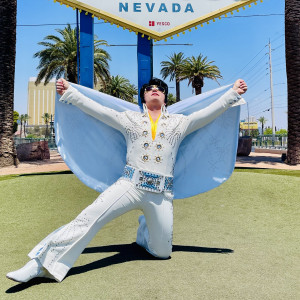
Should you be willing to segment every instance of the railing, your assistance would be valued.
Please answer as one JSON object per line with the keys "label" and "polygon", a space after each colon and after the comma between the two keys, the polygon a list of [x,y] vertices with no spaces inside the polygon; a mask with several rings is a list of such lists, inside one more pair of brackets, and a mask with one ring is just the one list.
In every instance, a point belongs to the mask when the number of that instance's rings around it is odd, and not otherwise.
{"label": "railing", "polygon": [[[275,140],[273,141],[272,135],[262,135],[264,136],[259,136],[256,138],[252,138],[252,146],[257,147],[266,148],[283,149],[287,149],[287,136],[277,135],[275,135]],[[57,146],[55,142],[55,139],[51,138],[48,139],[44,138],[23,138],[15,137],[14,140],[16,146],[20,144],[26,143],[30,143],[38,141],[48,141],[48,145],[49,149],[57,149]]]}
{"label": "railing", "polygon": [[52,149],[57,149],[57,146],[55,142],[55,139],[51,138],[24,138],[14,137],[14,141],[15,145],[16,146],[20,144],[29,143],[40,141],[48,141],[48,145],[49,149],[54,150]]}
{"label": "railing", "polygon": [[287,149],[287,136],[277,135],[275,135],[275,137],[274,141],[272,135],[264,135],[262,136],[258,136],[257,138],[253,138],[252,141],[252,146],[257,147],[267,148],[282,149]]}

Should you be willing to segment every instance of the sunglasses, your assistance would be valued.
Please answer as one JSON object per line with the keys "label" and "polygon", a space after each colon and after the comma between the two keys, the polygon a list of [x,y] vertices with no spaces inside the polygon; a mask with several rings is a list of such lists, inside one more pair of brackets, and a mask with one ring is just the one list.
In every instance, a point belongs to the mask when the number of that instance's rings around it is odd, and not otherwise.
{"label": "sunglasses", "polygon": [[145,88],[145,92],[148,92],[153,90],[154,89],[155,89],[163,93],[164,95],[165,93],[165,89],[163,87],[155,85],[150,85]]}

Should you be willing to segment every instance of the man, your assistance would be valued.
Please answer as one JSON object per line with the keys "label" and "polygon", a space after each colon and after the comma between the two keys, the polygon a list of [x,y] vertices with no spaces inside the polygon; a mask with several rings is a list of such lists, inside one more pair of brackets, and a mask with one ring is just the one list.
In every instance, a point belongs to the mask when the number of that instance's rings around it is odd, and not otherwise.
{"label": "man", "polygon": [[140,216],[136,242],[154,256],[160,258],[165,259],[170,256],[172,249],[173,209],[173,176],[176,157],[179,145],[186,136],[211,122],[233,105],[237,105],[245,103],[241,96],[247,89],[246,83],[242,80],[237,80],[232,88],[216,101],[207,107],[186,116],[178,114],[168,114],[165,108],[168,94],[168,86],[162,81],[153,77],[140,91],[144,109],[143,113],[131,111],[118,112],[89,99],[63,79],[57,80],[57,92],[62,96],[59,101],[77,106],[81,110],[97,119],[121,132],[125,138],[127,146],[126,165],[122,176],[112,185],[108,188],[89,206],[84,210],[71,222],[53,232],[37,245],[29,254],[30,260],[23,268],[7,274],[7,278],[20,282],[26,282],[35,277],[49,277],[61,282],[78,257],[94,236],[107,222],[131,210],[136,209],[142,210],[144,215]]}

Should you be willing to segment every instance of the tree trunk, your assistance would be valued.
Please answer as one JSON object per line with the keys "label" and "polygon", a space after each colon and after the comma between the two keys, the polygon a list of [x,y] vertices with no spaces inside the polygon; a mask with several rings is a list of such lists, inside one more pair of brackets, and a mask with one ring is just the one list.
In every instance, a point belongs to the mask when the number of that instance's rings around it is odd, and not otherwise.
{"label": "tree trunk", "polygon": [[1,32],[0,55],[0,167],[3,167],[15,164],[17,166],[18,162],[16,150],[14,145],[13,134],[13,117],[14,95],[14,83],[15,63],[16,41],[16,7],[17,5],[16,0],[2,0],[0,8],[0,24]]}
{"label": "tree trunk", "polygon": [[195,77],[193,82],[193,86],[195,89],[196,96],[197,95],[202,93],[202,88],[204,84],[203,79],[204,78],[199,77]]}
{"label": "tree trunk", "polygon": [[22,128],[23,124],[22,120],[21,119],[20,126],[20,140],[22,137],[22,130],[23,126]]}
{"label": "tree trunk", "polygon": [[202,87],[198,85],[194,86],[195,90],[195,94],[197,95],[202,93]]}
{"label": "tree trunk", "polygon": [[48,134],[49,136],[48,131],[48,121],[46,124],[46,136],[44,137],[48,138]]}
{"label": "tree trunk", "polygon": [[77,78],[76,73],[74,74],[72,67],[68,65],[67,68],[67,76],[66,80],[73,83],[77,84]]}
{"label": "tree trunk", "polygon": [[175,78],[176,84],[176,102],[179,102],[180,100],[180,81],[178,81],[178,78]]}
{"label": "tree trunk", "polygon": [[285,5],[285,31],[286,53],[286,67],[287,73],[288,95],[288,140],[287,163],[291,165],[295,165],[300,163],[300,1],[296,0],[286,0]]}

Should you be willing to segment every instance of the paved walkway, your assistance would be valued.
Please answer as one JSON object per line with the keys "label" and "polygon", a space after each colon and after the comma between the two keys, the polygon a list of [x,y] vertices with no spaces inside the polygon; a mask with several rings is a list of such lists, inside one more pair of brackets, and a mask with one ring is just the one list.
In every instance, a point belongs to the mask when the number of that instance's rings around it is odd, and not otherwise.
{"label": "paved walkway", "polygon": [[[0,175],[20,174],[42,172],[56,171],[60,171],[69,170],[68,166],[65,164],[60,155],[55,149],[50,152],[50,159],[28,162],[21,162],[18,167],[12,166],[8,167],[0,168]],[[253,168],[278,169],[296,170],[300,170],[300,165],[294,166],[290,166],[282,162],[281,161],[281,154],[259,153],[251,152],[248,157],[237,156],[236,167]]]}
{"label": "paved walkway", "polygon": [[281,154],[261,153],[259,153],[251,152],[249,156],[239,156],[237,157],[235,167],[254,168],[275,169],[296,170],[300,170],[300,164],[299,164],[295,166],[291,166],[286,164],[281,161]]}
{"label": "paved walkway", "polygon": [[51,150],[50,153],[50,159],[31,161],[22,162],[17,166],[19,167],[12,166],[1,168],[0,169],[0,175],[21,174],[40,172],[59,171],[69,170],[68,166],[65,164],[59,153],[55,150]]}

